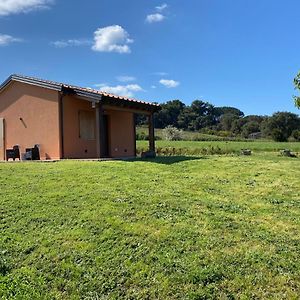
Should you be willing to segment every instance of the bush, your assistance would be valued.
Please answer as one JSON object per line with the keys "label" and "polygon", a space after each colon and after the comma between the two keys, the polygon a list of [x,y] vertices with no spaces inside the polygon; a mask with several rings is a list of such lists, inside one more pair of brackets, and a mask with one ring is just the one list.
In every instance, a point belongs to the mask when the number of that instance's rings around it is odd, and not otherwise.
{"label": "bush", "polygon": [[281,130],[277,128],[276,128],[272,130],[271,135],[274,141],[279,142],[286,142],[287,140],[287,138],[284,132]]}
{"label": "bush", "polygon": [[211,135],[218,135],[218,131],[213,129],[207,128],[202,128],[200,131],[201,133]]}
{"label": "bush", "polygon": [[149,138],[148,134],[147,134],[144,132],[139,132],[141,133],[136,133],[136,140],[149,140]]}
{"label": "bush", "polygon": [[295,141],[300,141],[300,130],[294,130],[291,135],[291,138]]}
{"label": "bush", "polygon": [[[156,152],[157,156],[189,156],[208,155],[219,155],[238,154],[239,150],[230,149],[225,147],[222,148],[218,146],[208,145],[207,147],[203,148],[197,148],[179,147],[181,148],[173,147],[157,147]],[[147,148],[143,147],[138,147],[137,150],[137,155],[141,155],[141,153],[147,151]]]}
{"label": "bush", "polygon": [[221,130],[223,131],[219,131],[218,134],[219,136],[224,137],[231,137],[232,135],[233,134],[229,131],[227,131]]}
{"label": "bush", "polygon": [[[149,140],[149,135],[148,135],[143,132],[139,133],[136,133],[136,140]],[[155,135],[155,140],[160,140],[163,139],[159,136]]]}
{"label": "bush", "polygon": [[163,135],[165,139],[171,141],[182,140],[183,136],[183,131],[178,129],[175,127],[171,126],[167,126],[167,127],[163,129]]}

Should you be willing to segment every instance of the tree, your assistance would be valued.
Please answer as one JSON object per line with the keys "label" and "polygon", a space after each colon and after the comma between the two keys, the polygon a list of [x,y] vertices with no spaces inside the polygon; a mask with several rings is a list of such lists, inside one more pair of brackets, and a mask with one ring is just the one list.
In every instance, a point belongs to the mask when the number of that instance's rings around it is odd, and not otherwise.
{"label": "tree", "polygon": [[230,131],[234,122],[235,121],[239,119],[239,116],[235,114],[230,113],[226,113],[221,116],[219,121],[220,123],[219,127],[224,131]]}
{"label": "tree", "polygon": [[242,131],[241,133],[242,137],[247,138],[248,138],[250,134],[260,132],[260,123],[256,121],[249,121],[242,127]]}
{"label": "tree", "polygon": [[[299,72],[294,79],[294,81],[295,89],[296,89],[300,90],[300,72]],[[300,107],[300,97],[298,96],[294,96],[295,104],[299,109]]]}
{"label": "tree", "polygon": [[238,119],[237,119],[232,122],[231,129],[232,132],[237,135],[242,133],[242,128],[247,122],[246,118],[240,118]]}
{"label": "tree", "polygon": [[215,110],[217,115],[221,117],[222,115],[229,114],[234,115],[240,117],[244,117],[244,113],[240,110],[234,107],[229,107],[226,106],[222,107],[216,107]]}
{"label": "tree", "polygon": [[194,130],[198,130],[205,127],[209,127],[216,124],[216,120],[215,107],[211,104],[207,102],[205,102],[201,100],[194,100],[191,105],[190,108],[190,118],[189,127]]}
{"label": "tree", "polygon": [[194,129],[191,125],[191,120],[196,118],[196,114],[191,110],[190,106],[186,106],[181,113],[178,118],[178,128],[191,130],[195,130]]}
{"label": "tree", "polygon": [[158,128],[164,128],[169,125],[176,127],[178,127],[178,118],[180,114],[185,107],[185,104],[179,100],[173,100],[167,102],[163,104],[161,104],[162,109],[155,117],[155,126]]}
{"label": "tree", "polygon": [[276,141],[281,141],[279,142],[287,141],[288,139],[291,135],[294,130],[299,130],[300,128],[300,118],[295,114],[287,112],[278,112],[274,114],[269,119],[263,123],[263,130],[265,134],[265,135],[270,136]]}
{"label": "tree", "polygon": [[181,112],[178,118],[178,127],[184,129],[192,130],[193,131],[198,130],[205,127],[210,127],[216,123],[216,119],[214,107],[211,103],[205,102],[201,100],[194,100],[190,106],[185,106]]}

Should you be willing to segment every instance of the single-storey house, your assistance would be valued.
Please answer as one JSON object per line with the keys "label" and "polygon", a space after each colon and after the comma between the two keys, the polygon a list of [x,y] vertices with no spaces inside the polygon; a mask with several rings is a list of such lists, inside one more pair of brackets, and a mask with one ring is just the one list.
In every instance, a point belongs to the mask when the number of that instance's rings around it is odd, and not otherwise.
{"label": "single-storey house", "polygon": [[135,114],[143,114],[148,116],[149,124],[149,151],[155,151],[153,115],[160,110],[160,105],[119,96],[88,88],[84,88],[56,82],[18,75],[11,75],[5,82],[0,85],[0,160],[6,160],[6,150],[18,145],[22,156],[26,149],[38,145],[41,160],[49,159],[94,158],[111,158],[132,157],[136,155],[135,121]]}

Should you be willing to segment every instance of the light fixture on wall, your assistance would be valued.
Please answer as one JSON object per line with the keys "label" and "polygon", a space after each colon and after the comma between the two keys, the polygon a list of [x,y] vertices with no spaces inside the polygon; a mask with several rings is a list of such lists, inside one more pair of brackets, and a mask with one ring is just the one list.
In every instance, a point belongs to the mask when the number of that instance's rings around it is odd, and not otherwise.
{"label": "light fixture on wall", "polygon": [[94,100],[92,103],[92,107],[93,109],[96,108],[96,102]]}

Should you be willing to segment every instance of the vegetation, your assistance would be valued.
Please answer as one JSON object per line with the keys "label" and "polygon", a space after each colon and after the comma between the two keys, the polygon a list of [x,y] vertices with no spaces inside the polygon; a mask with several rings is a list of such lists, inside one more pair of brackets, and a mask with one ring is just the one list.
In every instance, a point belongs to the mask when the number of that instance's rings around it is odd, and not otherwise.
{"label": "vegetation", "polygon": [[146,161],[112,162],[4,163],[0,165],[0,254],[0,298],[5,299],[227,299],[297,299],[300,293],[300,217],[299,184],[300,170],[294,158],[281,157],[271,153],[262,155],[244,156],[169,157]]}
{"label": "vegetation", "polygon": [[[300,142],[289,142],[283,143],[279,142],[265,141],[261,140],[257,141],[237,141],[233,142],[223,141],[168,141],[160,140],[156,142],[156,148],[158,155],[196,155],[219,154],[239,154],[241,151],[241,149],[247,149],[251,150],[256,153],[272,152],[276,152],[278,154],[280,150],[286,149],[290,149],[291,151],[296,153],[300,152]],[[148,148],[148,141],[137,141],[137,152],[140,153],[146,151]]]}
{"label": "vegetation", "polygon": [[283,112],[279,113],[275,113],[271,118],[267,119],[263,125],[263,131],[267,134],[265,135],[270,135],[275,141],[284,142],[288,141],[288,139],[293,136],[292,135],[294,131],[298,131],[300,128],[300,117],[295,114],[287,112]]}
{"label": "vegetation", "polygon": [[[295,89],[300,90],[300,72],[299,72],[294,79],[294,83]],[[299,109],[300,107],[300,97],[298,96],[294,96],[295,104]]]}
{"label": "vegetation", "polygon": [[181,140],[183,139],[183,135],[182,130],[178,130],[177,128],[170,125],[163,129],[163,135],[165,140],[173,141],[177,140]]}
{"label": "vegetation", "polygon": [[[162,104],[162,110],[155,115],[155,124],[156,128],[164,128],[171,126],[185,131],[202,133],[217,136],[225,136],[234,139],[261,138],[261,137],[273,139],[276,141],[286,141],[289,139],[294,140],[292,132],[300,130],[300,119],[298,115],[287,112],[279,112],[275,113],[271,116],[262,116],[254,115],[244,116],[244,113],[238,109],[233,107],[216,107],[209,103],[201,100],[194,100],[189,107],[179,100],[173,100]],[[141,116],[137,118],[137,125],[143,125],[147,121]]]}
{"label": "vegetation", "polygon": [[[180,140],[187,141],[240,141],[238,140],[242,141],[246,140],[243,138],[232,137],[228,135],[228,132],[223,132],[221,131],[217,133],[220,135],[215,135],[213,134],[214,132],[209,131],[209,133],[205,133],[189,131],[180,130]],[[144,126],[138,126],[136,129],[136,139],[139,140],[147,140],[149,139],[148,132],[148,127]],[[164,132],[165,129],[157,129],[156,127],[155,132],[155,139],[158,140],[162,140],[166,139]],[[170,126],[174,129],[176,127]]]}

